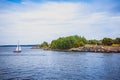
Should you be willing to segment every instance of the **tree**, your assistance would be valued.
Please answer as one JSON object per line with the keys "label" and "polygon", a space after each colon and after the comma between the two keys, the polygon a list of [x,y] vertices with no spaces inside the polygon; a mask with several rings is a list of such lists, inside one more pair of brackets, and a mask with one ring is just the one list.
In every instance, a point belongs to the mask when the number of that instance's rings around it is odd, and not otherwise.
{"label": "tree", "polygon": [[109,46],[113,44],[113,40],[110,38],[103,38],[102,43],[104,45],[108,45]]}
{"label": "tree", "polygon": [[49,46],[47,42],[44,41],[40,46],[41,47],[48,47]]}
{"label": "tree", "polygon": [[92,40],[88,40],[88,42],[86,43],[95,45],[98,44],[96,45],[101,45],[101,40],[97,40],[96,39]]}
{"label": "tree", "polygon": [[70,36],[58,38],[57,40],[53,40],[51,43],[51,45],[50,45],[52,49],[70,49],[70,48],[84,46],[87,42],[87,40],[83,37],[76,35],[74,36]]}
{"label": "tree", "polygon": [[116,38],[114,41],[114,44],[120,44],[120,38]]}

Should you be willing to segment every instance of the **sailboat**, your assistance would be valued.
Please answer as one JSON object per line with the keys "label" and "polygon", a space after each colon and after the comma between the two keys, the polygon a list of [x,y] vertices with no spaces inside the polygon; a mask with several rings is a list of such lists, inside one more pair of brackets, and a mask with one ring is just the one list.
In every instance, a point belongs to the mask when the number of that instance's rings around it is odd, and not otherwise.
{"label": "sailboat", "polygon": [[15,51],[12,52],[19,53],[21,52],[21,45],[20,47],[19,42],[18,40],[17,46]]}

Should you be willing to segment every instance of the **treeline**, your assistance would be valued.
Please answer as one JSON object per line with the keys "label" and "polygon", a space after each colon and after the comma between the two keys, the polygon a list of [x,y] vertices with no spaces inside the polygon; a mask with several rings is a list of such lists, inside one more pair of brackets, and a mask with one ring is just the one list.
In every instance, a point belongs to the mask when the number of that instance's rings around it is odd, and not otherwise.
{"label": "treeline", "polygon": [[62,37],[56,40],[53,40],[51,43],[50,47],[53,49],[69,49],[75,47],[75,48],[80,46],[84,46],[87,42],[86,38],[79,36],[76,35],[74,36]]}
{"label": "treeline", "polygon": [[53,40],[49,45],[47,42],[43,42],[40,46],[41,47],[50,47],[52,49],[66,49],[75,48],[83,46],[87,45],[86,44],[94,45],[98,44],[96,45],[101,45],[110,46],[114,44],[119,44],[120,46],[120,38],[113,39],[109,38],[104,38],[101,40],[88,40],[84,37],[76,35],[73,36],[61,37],[55,40]]}

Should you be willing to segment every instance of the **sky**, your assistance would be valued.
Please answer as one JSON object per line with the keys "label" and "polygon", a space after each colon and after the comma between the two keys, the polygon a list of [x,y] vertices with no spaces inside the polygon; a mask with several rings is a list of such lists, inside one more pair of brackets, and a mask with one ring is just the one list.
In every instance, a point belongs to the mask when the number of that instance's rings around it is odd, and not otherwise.
{"label": "sky", "polygon": [[51,41],[60,37],[73,35],[77,35],[86,37],[88,39],[101,39],[104,37],[108,37],[113,38],[120,37],[120,0],[0,0],[0,45],[3,45],[16,44],[19,39],[21,45],[22,44],[39,44],[43,42],[44,41],[46,41],[50,43]]}

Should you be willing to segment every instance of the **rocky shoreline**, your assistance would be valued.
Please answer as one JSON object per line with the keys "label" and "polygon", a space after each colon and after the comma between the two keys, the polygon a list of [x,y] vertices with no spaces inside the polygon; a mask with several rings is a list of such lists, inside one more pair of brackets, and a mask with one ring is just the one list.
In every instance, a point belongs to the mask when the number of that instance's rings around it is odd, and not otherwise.
{"label": "rocky shoreline", "polygon": [[120,53],[120,47],[116,46],[85,46],[76,48],[66,49],[52,49],[49,47],[44,47],[42,48],[35,46],[31,48],[34,49],[38,49],[49,50],[56,51],[69,52],[89,52],[102,53]]}
{"label": "rocky shoreline", "polygon": [[85,47],[73,48],[69,49],[69,51],[78,52],[94,52],[99,53],[97,52],[104,53],[120,53],[120,47],[116,47],[106,46],[105,47],[101,46],[91,46],[93,47],[83,46]]}

